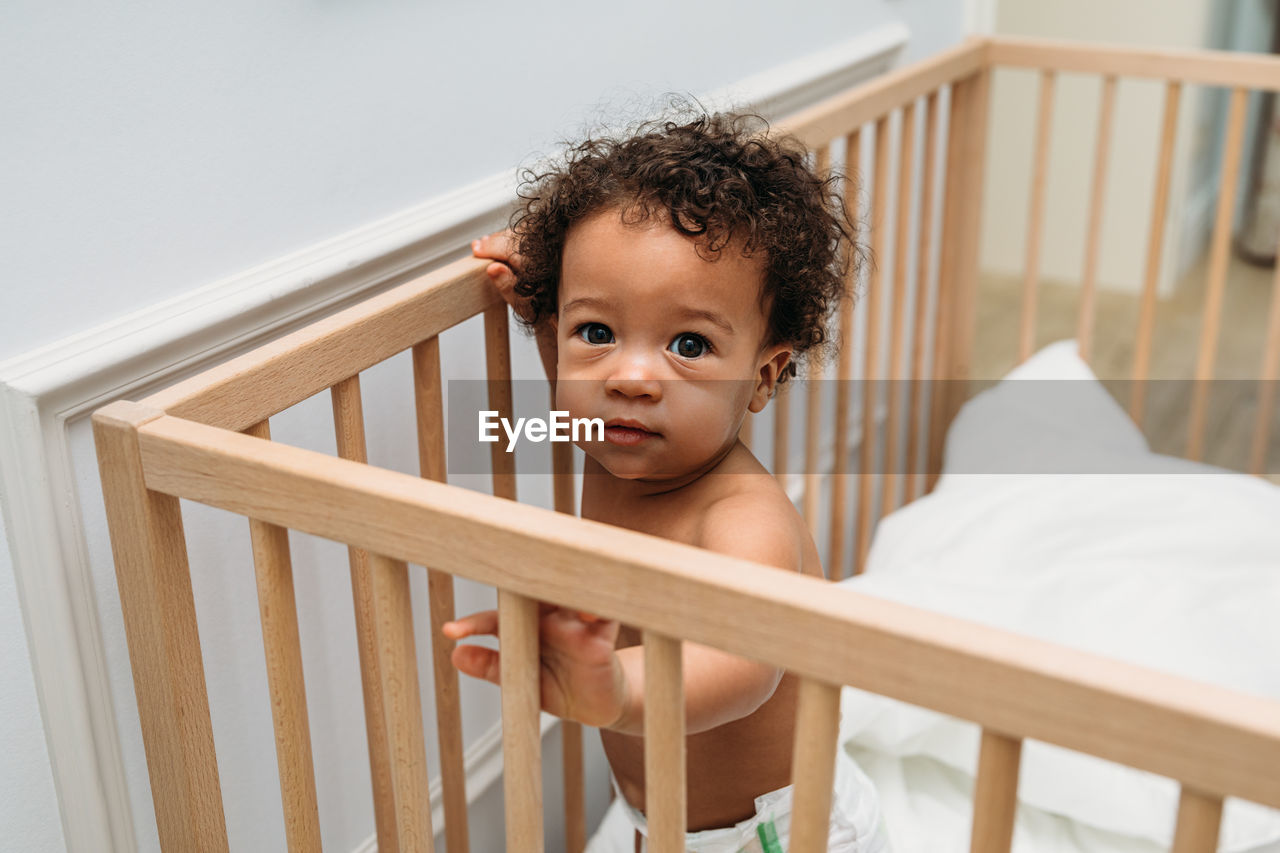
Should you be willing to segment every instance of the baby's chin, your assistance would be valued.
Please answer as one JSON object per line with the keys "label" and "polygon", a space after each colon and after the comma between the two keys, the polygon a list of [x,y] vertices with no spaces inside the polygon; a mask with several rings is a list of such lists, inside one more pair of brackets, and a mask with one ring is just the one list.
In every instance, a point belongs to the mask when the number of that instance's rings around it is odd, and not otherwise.
{"label": "baby's chin", "polygon": [[637,459],[621,460],[615,457],[610,459],[608,454],[599,454],[584,449],[604,470],[604,472],[616,479],[631,480],[639,480],[661,475],[651,462]]}
{"label": "baby's chin", "polygon": [[633,481],[658,482],[686,477],[702,466],[676,465],[664,465],[661,460],[656,460],[639,456],[628,458],[625,453],[613,452],[599,452],[596,448],[578,443],[579,447],[602,467],[606,473],[616,479]]}

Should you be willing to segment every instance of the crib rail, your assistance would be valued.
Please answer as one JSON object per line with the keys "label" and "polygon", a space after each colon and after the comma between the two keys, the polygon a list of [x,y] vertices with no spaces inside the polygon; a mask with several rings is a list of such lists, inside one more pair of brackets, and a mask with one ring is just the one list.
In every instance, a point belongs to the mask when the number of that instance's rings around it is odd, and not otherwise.
{"label": "crib rail", "polygon": [[484,263],[467,257],[394,288],[146,398],[146,403],[170,414],[238,432],[249,427],[343,381],[494,306],[505,305],[484,274]]}
{"label": "crib rail", "polygon": [[[497,587],[502,638],[503,741],[509,850],[541,850],[542,826],[536,621],[538,600],[591,611],[644,630],[647,800],[654,850],[679,850],[685,823],[681,643],[695,641],[787,669],[801,677],[793,775],[796,787],[791,850],[824,850],[836,747],[839,685],[848,684],[974,721],[983,726],[972,841],[974,851],[1009,850],[1022,739],[1039,739],[1182,780],[1176,851],[1213,850],[1224,795],[1280,807],[1280,705],[854,593],[799,575],[780,585],[776,569],[574,517],[569,450],[555,444],[555,513],[517,503],[513,456],[493,447],[493,497],[446,485],[438,334],[482,313],[492,409],[512,411],[507,310],[474,258],[441,268],[136,403],[120,401],[94,414],[94,426],[160,836],[165,850],[227,849],[227,838],[178,498],[227,509],[249,518],[289,848],[319,850],[319,826],[287,529],[348,543],[379,849],[434,849],[407,564],[426,566],[447,846],[450,853],[469,850],[457,678],[440,625],[452,618],[454,576]],[[1280,61],[1200,52],[1137,51],[1002,39],[977,40],[828,100],[779,124],[809,144],[821,169],[841,161],[852,175],[869,156],[868,240],[877,259],[893,258],[891,281],[877,264],[864,271],[859,312],[867,319],[860,339],[851,302],[838,318],[843,342],[835,374],[842,380],[914,379],[906,396],[863,382],[854,523],[849,525],[852,450],[844,439],[834,443],[827,569],[833,580],[862,569],[877,519],[933,487],[941,467],[942,441],[971,373],[977,314],[980,215],[992,69],[999,65],[1042,69],[1042,101],[1029,221],[1034,235],[1042,217],[1047,128],[1056,72],[1088,71],[1104,75],[1097,161],[1105,162],[1117,75],[1168,79],[1149,258],[1158,259],[1180,87],[1184,81],[1234,87],[1227,158],[1238,145],[1244,88],[1280,89]],[[359,373],[405,350],[412,351],[420,479],[367,466]],[[792,434],[805,440],[804,515],[816,532],[822,508],[818,445],[827,431],[816,385],[810,384],[803,432],[791,429],[789,405],[775,405],[773,474],[786,482]],[[269,418],[327,388],[332,398],[338,459],[270,442]],[[1223,193],[1197,375],[1211,376],[1232,204]],[[577,853],[585,842],[580,726],[564,724],[568,848]],[[1092,331],[1092,289],[1105,170],[1096,170],[1079,326],[1082,354],[1088,357]],[[1037,237],[1030,244],[1018,342],[1022,358],[1035,346]],[[1154,321],[1155,273],[1149,260],[1133,378],[1145,378]],[[1280,303],[1273,299],[1262,376],[1274,379],[1280,365]],[[841,381],[830,425],[842,439],[854,423],[849,381]],[[858,210],[861,184],[849,181],[845,203]]]}
{"label": "crib rail", "polygon": [[[686,639],[787,669],[809,680],[797,741],[797,783],[817,772],[815,789],[829,773],[837,721],[836,685],[848,684],[977,722],[989,733],[984,750],[979,800],[1007,800],[1011,742],[1031,737],[1183,780],[1186,789],[1217,800],[1230,794],[1280,808],[1280,703],[1190,681],[852,592],[803,575],[779,584],[776,569],[674,542],[175,418],[134,404],[118,403],[97,415],[120,451],[136,453],[146,475],[135,486],[163,504],[185,497],[272,524],[346,541],[371,553],[385,581],[406,584],[406,561],[499,587],[503,592],[502,626],[506,687],[525,696],[507,706],[514,739],[537,755],[536,667],[515,666],[515,661],[536,651],[536,625],[527,617],[539,599],[625,621],[675,643]],[[196,777],[216,779],[211,750],[180,749],[178,765]],[[648,688],[675,703],[669,643]],[[540,816],[525,805],[515,806],[525,843],[540,837]],[[193,797],[186,806],[206,821],[221,820],[216,804]],[[172,637],[191,646],[174,657],[198,652],[193,625]],[[145,523],[157,543],[167,542],[158,517]],[[379,606],[407,607],[407,598],[389,594]],[[536,792],[538,775],[521,775],[521,787]],[[396,680],[384,674],[383,689],[390,692]]]}
{"label": "crib rail", "polygon": [[1276,73],[1280,60],[1270,56],[1209,50],[1164,49],[1102,44],[1084,44],[1061,40],[1027,37],[990,36],[985,39],[986,61],[989,65],[1148,78],[1216,86],[1245,88],[1263,91],[1280,91],[1280,78]]}
{"label": "crib rail", "polygon": [[[1091,362],[1096,338],[1097,281],[1117,82],[1128,77],[1166,80],[1163,128],[1151,143],[1155,174],[1145,266],[1132,348],[1128,410],[1140,426],[1147,414],[1148,381],[1152,376],[1158,284],[1165,245],[1177,123],[1185,84],[1229,87],[1231,95],[1205,297],[1188,409],[1184,457],[1203,459],[1208,431],[1208,396],[1219,344],[1247,95],[1280,90],[1280,58],[1213,51],[1147,50],[1022,38],[979,38],[818,104],[779,123],[806,142],[823,168],[841,154],[843,168],[870,189],[867,211],[852,183],[845,203],[869,224],[871,255],[878,262],[863,274],[859,312],[866,319],[860,337],[861,418],[856,467],[846,446],[837,442],[830,479],[828,566],[833,578],[862,570],[877,520],[919,494],[920,453],[927,453],[922,490],[930,491],[938,480],[945,429],[965,399],[977,329],[979,247],[991,80],[995,70],[1009,68],[1039,70],[1039,103],[1026,128],[1036,141],[1028,189],[1026,247],[1016,337],[1018,363],[1035,351],[1052,122],[1057,84],[1062,73],[1097,75],[1100,86],[1098,131],[1092,153],[1094,161],[1076,328],[1080,357]],[[1280,375],[1280,277],[1277,273],[1259,352],[1258,399],[1247,462],[1249,472],[1263,474],[1275,407],[1275,381]],[[816,473],[820,383],[809,384],[803,513],[817,534],[824,477]],[[835,436],[849,436],[849,381],[855,377],[852,347],[843,349],[836,373]],[[791,409],[784,395],[775,409],[773,471],[786,481]],[[847,473],[858,472],[855,518],[849,543]],[[935,197],[935,150],[945,145],[944,183]],[[840,316],[841,339],[858,338],[852,310]],[[919,399],[927,378],[934,378],[929,402]],[[933,270],[934,230],[939,234],[937,269]],[[984,336],[1005,337],[1007,329],[983,329]],[[891,257],[892,282],[882,270]],[[870,167],[861,166],[870,148]]]}

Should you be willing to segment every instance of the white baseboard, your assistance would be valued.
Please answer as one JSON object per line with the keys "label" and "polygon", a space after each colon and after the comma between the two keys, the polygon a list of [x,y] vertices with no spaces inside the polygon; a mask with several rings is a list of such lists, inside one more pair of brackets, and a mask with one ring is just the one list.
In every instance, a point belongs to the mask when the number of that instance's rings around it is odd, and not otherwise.
{"label": "white baseboard", "polygon": [[[68,427],[111,400],[140,396],[398,283],[448,259],[466,254],[470,238],[504,227],[515,194],[514,169],[455,190],[403,212],[0,363],[0,497],[67,847],[70,853],[129,852],[137,848],[89,570],[89,561],[68,446]],[[909,34],[904,26],[895,24],[707,95],[703,103],[753,107],[771,121],[892,67]],[[475,772],[498,774],[485,759]]]}
{"label": "white baseboard", "polygon": [[[501,734],[501,721],[492,726],[466,750],[464,761],[466,776],[466,800],[469,807],[475,803],[483,793],[501,778],[503,764]],[[431,826],[435,837],[440,838],[444,832],[444,816],[441,778],[437,777],[430,782]],[[540,733],[544,738],[550,729],[559,724],[559,718],[542,712],[540,716]],[[374,853],[378,850],[376,833],[372,833],[352,853]]]}

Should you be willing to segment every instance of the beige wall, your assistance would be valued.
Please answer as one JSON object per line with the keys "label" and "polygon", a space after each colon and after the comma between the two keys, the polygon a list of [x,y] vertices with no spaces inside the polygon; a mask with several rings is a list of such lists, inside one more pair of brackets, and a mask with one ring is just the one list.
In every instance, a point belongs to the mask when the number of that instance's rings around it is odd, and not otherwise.
{"label": "beige wall", "polygon": [[[1111,151],[1108,161],[1098,275],[1101,288],[1137,291],[1143,280],[1164,97],[1162,83],[1130,78],[1118,82]],[[1082,275],[1102,79],[1091,75],[1059,75],[1055,93],[1040,265],[1041,279],[1078,282]],[[1020,275],[1025,267],[1031,180],[1038,106],[1039,74],[1031,70],[998,70],[993,81],[992,119],[983,218],[982,264],[985,270]],[[994,33],[1098,42],[1194,49],[1208,44],[1213,12],[1211,0],[1135,0],[1119,3],[1108,0],[998,0]],[[1167,293],[1177,272],[1194,260],[1207,237],[1206,223],[1215,199],[1206,194],[1216,168],[1192,169],[1213,149],[1214,127],[1200,105],[1204,90],[1186,86],[1181,104],[1161,276],[1161,293]],[[1191,176],[1208,171],[1210,182],[1192,186]]]}

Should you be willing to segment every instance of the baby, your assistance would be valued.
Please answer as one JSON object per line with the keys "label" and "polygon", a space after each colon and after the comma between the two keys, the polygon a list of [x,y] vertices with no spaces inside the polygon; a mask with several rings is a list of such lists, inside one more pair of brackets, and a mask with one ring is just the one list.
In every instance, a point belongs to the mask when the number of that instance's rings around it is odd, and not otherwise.
{"label": "baby", "polygon": [[[581,516],[797,572],[823,577],[818,551],[792,500],[737,436],[747,412],[762,412],[779,384],[796,375],[797,358],[813,358],[832,346],[824,326],[845,294],[844,281],[858,250],[833,177],[815,175],[800,141],[752,130],[752,116],[704,112],[688,122],[654,119],[619,137],[587,138],[546,174],[526,175],[511,228],[473,242],[474,256],[493,259],[487,273],[526,328],[534,332],[559,411],[605,420],[604,441],[579,441],[585,455]],[[687,850],[780,851],[788,838],[797,679],[774,667],[685,641],[683,659],[687,746]],[[645,827],[643,646],[638,628],[544,604],[540,623],[544,710],[598,728],[618,795],[587,851],[640,851]],[[840,749],[828,849],[874,853],[887,848],[873,786]],[[498,651],[459,644],[452,659],[460,671],[498,684]],[[497,633],[496,611],[485,611],[445,624],[450,638]]]}

